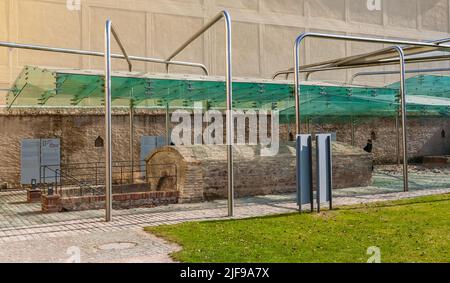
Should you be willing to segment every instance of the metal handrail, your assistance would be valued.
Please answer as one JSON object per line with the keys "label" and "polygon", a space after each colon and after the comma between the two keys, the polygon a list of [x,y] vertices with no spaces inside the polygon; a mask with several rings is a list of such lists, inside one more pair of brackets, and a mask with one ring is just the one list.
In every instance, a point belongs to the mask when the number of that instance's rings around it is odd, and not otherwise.
{"label": "metal handrail", "polygon": [[[85,179],[84,177],[92,176],[92,179],[86,180],[94,182],[95,180],[95,185],[99,185],[99,177],[104,175],[99,173],[106,168],[105,162],[93,162],[89,163],[78,163],[61,165],[61,169],[72,172],[80,172],[78,173],[71,173],[75,176]],[[130,175],[131,183],[134,183],[134,173],[144,173],[146,169],[142,169],[142,165],[143,159],[137,164],[132,164],[132,161],[115,161],[112,166],[113,170],[113,181],[118,182],[116,177],[120,172],[120,184],[123,184],[124,176]],[[90,170],[94,170],[93,174]]]}
{"label": "metal handrail", "polygon": [[[93,173],[85,174],[84,173],[78,174],[73,173],[73,171],[83,171],[92,169],[96,169],[95,174],[95,186],[100,185],[97,181],[98,173],[98,169],[102,169],[106,168],[104,164],[101,166],[97,165],[105,162],[93,162],[89,163],[77,163],[62,165],[42,165],[40,171],[41,171],[39,183],[42,185],[51,184],[46,180],[55,178],[55,182],[51,182],[51,183],[61,187],[71,185],[76,185],[83,189],[84,188],[90,189],[93,192],[97,189],[93,187],[88,182],[94,182],[94,179],[86,179],[85,176],[92,176]],[[120,168],[120,184],[125,184],[122,182],[123,178],[123,174],[130,174],[146,172],[146,169],[142,170],[139,164],[138,169],[132,168],[129,170],[123,171],[124,168],[132,167],[126,163],[130,163],[130,161],[115,161],[118,163],[124,163],[121,165],[114,165],[113,168]],[[165,177],[175,177],[177,170],[176,164],[151,164],[152,168],[154,166],[171,167],[174,169],[175,175],[168,175]],[[55,174],[55,176],[46,176],[45,171],[47,169]],[[66,179],[73,181],[73,183],[68,183]],[[115,175],[119,172],[116,171],[112,173]],[[58,169],[54,169],[54,167],[61,167]],[[92,166],[82,166],[84,165],[94,165]],[[155,177],[147,177],[150,178],[157,178]],[[60,180],[58,183],[58,176]],[[115,178],[116,182],[117,178]]]}
{"label": "metal handrail", "polygon": [[[233,163],[233,154],[232,149],[234,131],[233,126],[232,103],[232,47],[231,40],[232,42],[231,33],[231,15],[225,10],[220,12],[213,18],[209,21],[185,42],[170,55],[167,57],[167,61],[170,61],[200,36],[223,18],[225,21],[225,40],[226,50],[225,54],[226,58],[226,97],[227,103],[226,126],[227,138],[226,136],[227,144],[227,171],[228,177],[227,181],[228,187],[228,216],[233,216],[234,198],[234,186]],[[166,65],[166,71],[169,72],[169,65]]]}
{"label": "metal handrail", "polygon": [[[62,171],[63,170],[57,169],[53,169],[48,166],[52,165],[45,165],[41,166],[41,171],[44,170],[43,183],[41,177],[40,183],[46,185],[44,184],[48,184],[46,181],[47,177],[45,175],[45,170],[47,169],[55,173],[55,180],[57,180],[58,172],[60,178],[65,177],[66,177],[72,180],[82,189],[87,189],[91,190],[91,191],[94,196],[95,189],[87,184],[85,182],[78,179],[72,175]],[[63,185],[60,179],[60,188]],[[83,194],[82,190],[80,190],[80,194]],[[57,182],[55,182],[55,186],[57,186]],[[54,177],[50,177],[48,178],[52,178]]]}

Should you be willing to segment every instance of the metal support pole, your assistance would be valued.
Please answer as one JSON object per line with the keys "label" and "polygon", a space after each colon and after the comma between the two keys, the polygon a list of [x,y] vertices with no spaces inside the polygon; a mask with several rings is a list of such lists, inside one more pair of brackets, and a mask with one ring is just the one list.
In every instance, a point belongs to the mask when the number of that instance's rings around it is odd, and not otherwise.
{"label": "metal support pole", "polygon": [[399,114],[397,111],[395,118],[395,124],[396,138],[397,142],[396,153],[397,165],[400,165],[400,152],[401,144],[400,137],[399,120]]}
{"label": "metal support pole", "polygon": [[107,20],[106,24],[105,37],[105,127],[106,131],[105,136],[105,181],[106,199],[105,206],[106,212],[105,221],[111,221],[112,213],[112,143],[111,108],[111,21]]}
{"label": "metal support pole", "polygon": [[[225,21],[225,30],[226,60],[225,64],[226,68],[226,107],[227,105],[226,114],[226,131],[227,153],[227,175],[228,185],[227,183],[228,191],[228,216],[233,216],[234,208],[234,191],[233,158],[234,127],[233,123],[232,106],[232,49],[231,26],[231,17],[227,11],[221,11],[185,42],[169,56],[165,60],[169,62],[200,36],[223,18]],[[166,65],[166,71],[169,72],[169,65]]]}
{"label": "metal support pole", "polygon": [[355,146],[355,124],[353,118],[351,120],[351,145],[354,146]]}
{"label": "metal support pole", "polygon": [[130,151],[131,169],[131,183],[135,182],[134,181],[134,103],[132,99],[131,98],[130,104],[129,123],[129,147]]}
{"label": "metal support pole", "polygon": [[234,181],[233,154],[234,132],[234,125],[232,109],[232,52],[231,17],[225,10],[223,13],[225,19],[226,49],[226,80],[227,102],[227,111],[226,115],[227,121],[226,125],[227,127],[227,152],[228,174],[228,216],[233,216],[234,212]]}
{"label": "metal support pole", "polygon": [[307,133],[311,134],[311,129],[310,128],[311,124],[311,120],[308,116],[307,121]]}
{"label": "metal support pole", "polygon": [[165,117],[165,122],[166,140],[166,144],[168,147],[171,143],[170,138],[170,112],[169,103],[166,104]]}
{"label": "metal support pole", "polygon": [[[106,199],[105,206],[106,210],[105,221],[110,222],[112,219],[112,145],[112,117],[111,113],[112,99],[112,94],[111,90],[112,86],[111,74],[112,70],[111,51],[111,33],[119,45],[123,53],[123,57],[127,60],[130,73],[132,70],[132,65],[129,57],[117,33],[113,28],[111,20],[107,20],[105,30],[105,72],[105,135],[106,139],[105,154],[105,191]],[[129,137],[132,145],[132,133]],[[132,125],[131,114],[130,115],[130,125]],[[121,168],[121,183],[122,181],[122,166]],[[133,112],[131,108],[130,113]],[[131,104],[133,103],[131,98]]]}
{"label": "metal support pole", "polygon": [[130,73],[132,70],[132,64],[130,59],[121,41],[120,41],[118,33],[117,34],[116,30],[112,24],[111,25],[111,31],[116,40],[117,44],[118,44],[121,51],[125,57],[125,60],[126,58],[128,65],[128,69]]}
{"label": "metal support pole", "polygon": [[301,41],[307,36],[303,34],[301,36],[296,39],[294,47],[294,86],[295,106],[296,128],[296,134],[299,135],[301,134],[300,113],[300,77],[299,79],[300,74],[299,70],[300,62],[300,53],[299,55]]}
{"label": "metal support pole", "polygon": [[403,49],[399,46],[392,47],[397,51],[399,55],[400,65],[400,86],[401,108],[401,116],[402,130],[403,152],[403,175],[404,183],[403,181],[404,192],[408,191],[408,162],[407,141],[407,131],[406,126],[407,128],[406,113],[407,109],[406,108],[406,86],[405,79],[406,81],[405,66],[405,59]]}
{"label": "metal support pole", "polygon": [[[294,46],[294,86],[295,102],[296,122],[297,134],[301,134],[300,113],[300,48],[303,40],[308,37],[313,37],[349,41],[380,43],[389,43],[411,45],[424,46],[428,43],[423,44],[414,42],[399,41],[361,37],[314,33],[303,33],[296,38]],[[404,191],[408,191],[408,165],[406,127],[406,113],[405,66],[405,56],[402,47],[398,46],[393,46],[388,48],[390,48],[397,52],[399,57],[400,71],[400,84],[402,128],[403,138],[403,158],[404,162],[403,169],[403,179]]]}
{"label": "metal support pole", "polygon": [[[166,62],[172,62],[173,57],[174,58],[180,53],[188,46],[205,32],[212,26],[216,24],[217,22],[223,18],[225,19],[225,26],[229,26],[230,26],[231,27],[231,18],[228,12],[226,11],[222,11],[219,13],[213,18],[209,21],[200,29],[185,42],[177,49],[170,55],[167,57]],[[167,74],[169,71],[169,64],[166,64],[166,68]],[[228,25],[227,22],[230,22],[230,24]]]}

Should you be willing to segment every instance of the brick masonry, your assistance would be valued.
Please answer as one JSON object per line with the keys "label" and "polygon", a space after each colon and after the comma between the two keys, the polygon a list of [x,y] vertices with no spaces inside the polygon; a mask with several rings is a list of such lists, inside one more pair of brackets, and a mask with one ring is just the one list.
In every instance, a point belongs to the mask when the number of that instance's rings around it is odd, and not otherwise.
{"label": "brick masonry", "polygon": [[57,212],[61,211],[61,197],[58,195],[42,195],[41,202],[42,208],[42,212],[47,213]]}
{"label": "brick masonry", "polygon": [[31,189],[27,190],[27,201],[28,203],[39,202],[41,201],[42,191],[39,189]]}
{"label": "brick masonry", "polygon": [[[173,190],[175,186],[166,185],[157,187],[166,176],[174,173],[166,171],[167,166],[160,165],[176,165],[177,180],[176,187],[180,193],[180,202],[193,202],[227,197],[227,171],[226,146],[209,145],[205,146],[188,146],[166,147],[156,151],[147,158],[147,175],[159,177],[148,179],[153,188],[163,190]],[[240,197],[294,192],[296,188],[296,178],[295,169],[296,159],[294,142],[286,144],[281,144],[278,154],[272,157],[264,157],[260,155],[261,146],[239,145],[234,147],[234,156],[235,196]],[[332,146],[333,156],[333,185],[334,189],[352,187],[364,187],[371,184],[372,176],[372,156],[361,150],[335,141]],[[313,169],[315,162],[313,158]]]}
{"label": "brick masonry", "polygon": [[[152,191],[150,192],[140,192],[116,194],[113,195],[113,209],[125,209],[145,207],[153,207],[163,205],[174,204],[178,202],[178,191]],[[58,194],[53,196],[43,196],[42,203],[42,208],[43,212],[72,211],[77,211],[99,209],[105,209],[105,195],[95,196],[95,195],[76,197],[60,197]]]}

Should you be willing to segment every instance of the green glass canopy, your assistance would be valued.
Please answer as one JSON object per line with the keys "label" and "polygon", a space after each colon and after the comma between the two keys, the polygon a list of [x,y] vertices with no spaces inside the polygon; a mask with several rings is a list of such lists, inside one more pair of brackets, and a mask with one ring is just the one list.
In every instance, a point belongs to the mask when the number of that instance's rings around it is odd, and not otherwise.
{"label": "green glass canopy", "polygon": [[[148,74],[128,72],[114,72],[112,79],[112,99],[113,107],[129,107],[154,109],[163,108],[169,105],[171,109],[194,107],[194,103],[202,103],[204,108],[224,110],[226,106],[225,81],[223,77],[182,75]],[[92,71],[49,69],[27,66],[19,75],[7,97],[8,107],[52,107],[56,108],[101,107],[104,102],[104,77],[102,71]],[[398,112],[398,83],[383,87],[371,87],[331,84],[319,82],[311,83],[301,84],[301,111],[302,119],[310,118],[343,119],[349,118],[394,117]],[[293,81],[233,79],[233,108],[243,110],[252,109],[279,110],[283,121],[295,119],[293,88]],[[429,116],[447,116],[450,112],[450,77],[421,75],[407,80],[407,107],[408,115]]]}

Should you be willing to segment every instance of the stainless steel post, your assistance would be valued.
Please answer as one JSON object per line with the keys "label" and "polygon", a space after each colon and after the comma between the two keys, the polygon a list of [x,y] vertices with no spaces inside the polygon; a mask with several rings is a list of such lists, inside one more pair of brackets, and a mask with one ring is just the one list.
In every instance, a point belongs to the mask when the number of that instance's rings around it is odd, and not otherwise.
{"label": "stainless steel post", "polygon": [[406,91],[405,87],[406,83],[405,82],[406,78],[405,71],[405,59],[403,49],[399,46],[392,46],[397,51],[399,55],[400,65],[400,84],[401,106],[401,116],[402,130],[403,152],[403,173],[404,183],[403,181],[404,192],[407,192],[409,190],[408,185],[408,160],[407,139],[407,131],[406,126],[407,128],[406,113],[407,109],[406,108]]}
{"label": "stainless steel post", "polygon": [[[225,21],[225,26],[226,64],[226,103],[227,107],[226,120],[226,126],[227,158],[228,202],[228,216],[233,216],[234,208],[234,194],[233,153],[234,131],[232,108],[232,54],[231,21],[231,17],[227,11],[221,11],[201,28],[169,56],[165,60],[169,62],[187,47],[191,43],[199,37],[206,31],[223,18]],[[166,71],[169,72],[169,65],[166,65]]]}
{"label": "stainless steel post", "polygon": [[397,144],[396,153],[397,165],[400,165],[400,152],[401,144],[400,137],[399,120],[399,114],[397,111],[395,118],[395,124],[396,136]]}
{"label": "stainless steel post", "polygon": [[105,127],[106,131],[105,136],[105,180],[106,200],[105,204],[106,212],[105,221],[111,221],[112,215],[112,140],[111,105],[111,21],[107,20],[106,24],[105,37]]}
{"label": "stainless steel post", "polygon": [[171,144],[170,139],[170,115],[169,111],[170,111],[169,107],[169,103],[166,104],[165,117],[165,122],[166,140],[166,146],[169,146]]}
{"label": "stainless steel post", "polygon": [[300,46],[303,39],[306,38],[306,34],[301,34],[296,40],[294,46],[294,86],[295,106],[296,128],[296,133],[297,135],[301,134],[300,115],[300,77],[299,79],[300,74],[299,70],[300,62]]}
{"label": "stainless steel post", "polygon": [[226,81],[227,103],[227,144],[227,154],[228,176],[228,216],[233,216],[234,212],[234,179],[233,156],[234,130],[234,125],[232,109],[232,51],[231,18],[229,14],[225,11],[223,11],[223,15],[225,19],[226,49]]}
{"label": "stainless steel post", "polygon": [[116,40],[117,44],[118,44],[121,51],[125,57],[125,60],[126,58],[128,65],[128,69],[130,73],[132,70],[132,64],[127,52],[122,43],[116,30],[112,24],[111,25],[111,31]]}
{"label": "stainless steel post", "polygon": [[351,120],[351,145],[354,146],[355,146],[355,129],[354,125],[355,126],[353,118]]}
{"label": "stainless steel post", "polygon": [[307,118],[307,133],[311,133],[311,127],[310,129],[311,123],[311,119],[309,118]]}
{"label": "stainless steel post", "polygon": [[132,99],[131,98],[130,104],[129,123],[129,147],[130,151],[131,169],[131,183],[135,182],[134,181],[134,103]]}
{"label": "stainless steel post", "polygon": [[[307,37],[323,38],[348,41],[368,42],[379,43],[412,45],[415,46],[426,46],[430,43],[422,43],[406,41],[399,41],[386,39],[382,39],[362,37],[340,35],[313,33],[303,33],[296,38],[294,46],[294,86],[295,102],[296,122],[297,134],[301,134],[300,115],[300,49],[302,41]],[[405,56],[402,47],[398,46],[394,46],[384,49],[387,50],[391,48],[399,54],[400,74],[400,85],[402,126],[403,140],[403,158],[404,162],[403,171],[403,175],[404,191],[408,191],[408,163],[407,148],[406,125],[406,105],[405,82]]]}

